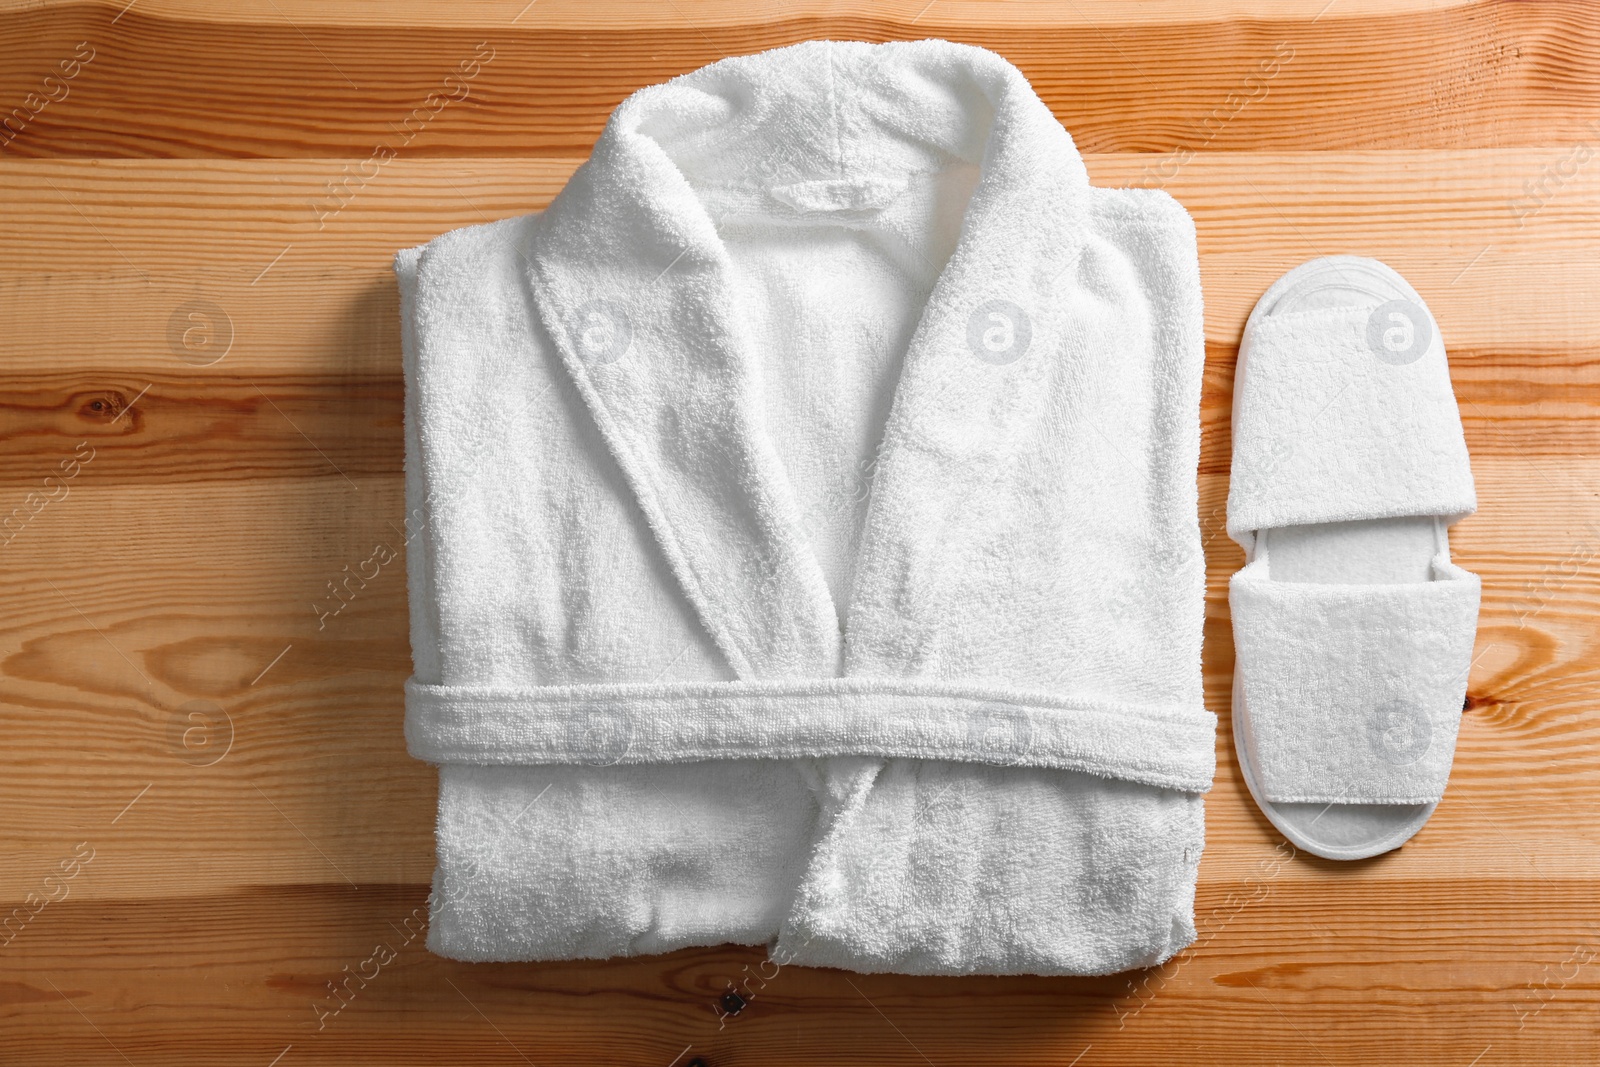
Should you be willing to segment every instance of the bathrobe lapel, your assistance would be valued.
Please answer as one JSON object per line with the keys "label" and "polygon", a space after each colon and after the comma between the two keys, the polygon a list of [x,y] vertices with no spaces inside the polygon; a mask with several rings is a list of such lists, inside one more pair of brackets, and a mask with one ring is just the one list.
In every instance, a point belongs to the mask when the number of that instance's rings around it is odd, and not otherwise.
{"label": "bathrobe lapel", "polygon": [[526,255],[534,307],[637,497],[663,553],[712,637],[739,678],[837,675],[842,646],[838,620],[822,572],[806,548],[797,502],[764,429],[756,368],[730,297],[731,265],[721,238],[680,172],[653,141],[627,128],[619,112],[587,161],[539,220]]}
{"label": "bathrobe lapel", "polygon": [[[734,299],[732,263],[714,225],[682,174],[654,141],[636,131],[627,106],[618,110],[590,158],[537,222],[524,253],[533,307],[634,491],[654,536],[712,637],[740,678],[836,675],[849,672],[838,612],[802,527],[800,506],[765,428],[758,365]],[[941,542],[959,536],[960,519],[1023,420],[1037,417],[1062,331],[1054,298],[1077,255],[1087,177],[1070,137],[1020,77],[1000,90],[978,183],[967,209],[960,240],[931,294],[907,353],[879,455],[847,621],[852,647],[908,649],[922,640],[905,630],[919,614],[904,594],[937,574]]]}
{"label": "bathrobe lapel", "polygon": [[923,674],[938,632],[960,633],[949,617],[953,569],[970,568],[977,556],[967,548],[986,503],[1004,480],[1045,500],[1055,487],[1038,483],[1041,469],[1025,454],[1034,430],[1062,395],[1054,380],[1069,373],[1085,332],[1075,324],[1070,298],[1085,230],[1082,219],[1089,188],[1086,171],[1069,135],[1025,83],[1011,86],[996,112],[980,180],[967,207],[960,241],[933,290],[909,349],[875,471],[847,619],[846,674]]}

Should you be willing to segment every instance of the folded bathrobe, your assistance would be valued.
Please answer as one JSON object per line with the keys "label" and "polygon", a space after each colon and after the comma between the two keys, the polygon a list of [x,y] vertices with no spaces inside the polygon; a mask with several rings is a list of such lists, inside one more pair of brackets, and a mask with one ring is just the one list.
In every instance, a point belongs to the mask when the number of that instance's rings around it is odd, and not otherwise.
{"label": "folded bathrobe", "polygon": [[784,962],[915,973],[1102,973],[1157,963],[1190,942],[1205,792],[1213,778],[1215,717],[1202,706],[1203,562],[1195,513],[1202,319],[1195,235],[1186,211],[1161,191],[1092,188],[1072,140],[1014,67],[985,50],[936,41],[875,45],[818,41],[718,63],[632,95],[615,110],[589,158],[544,213],[461,229],[398,255],[404,325],[410,606],[415,673],[405,692],[409,750],[440,768],[431,950],[464,961],[624,956],[727,942],[767,945]]}

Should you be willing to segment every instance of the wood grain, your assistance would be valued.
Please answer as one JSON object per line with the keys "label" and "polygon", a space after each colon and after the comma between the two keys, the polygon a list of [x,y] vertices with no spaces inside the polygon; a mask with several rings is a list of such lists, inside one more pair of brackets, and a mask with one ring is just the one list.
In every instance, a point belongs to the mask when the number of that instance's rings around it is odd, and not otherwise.
{"label": "wood grain", "polygon": [[[17,106],[84,39],[96,54],[0,153],[0,525],[6,611],[0,632],[0,919],[79,857],[66,892],[0,935],[0,1062],[22,1064],[678,1063],[1345,1064],[1600,1063],[1600,492],[1600,162],[1600,9],[1587,4],[1305,2],[759,3],[336,4],[274,0],[223,11],[196,0],[142,0],[134,4],[0,2],[0,106]],[[1196,218],[1207,304],[1200,514],[1209,567],[1205,691],[1222,720],[1197,909],[1200,941],[1161,969],[1093,979],[923,979],[788,967],[720,1026],[715,999],[763,954],[733,945],[630,960],[470,966],[430,956],[415,933],[432,867],[435,774],[403,751],[400,685],[409,672],[404,571],[397,560],[331,618],[326,584],[380,543],[402,544],[402,399],[392,253],[449,229],[542,208],[583,158],[611,106],[632,90],[719,57],[817,36],[881,39],[941,35],[995,47],[1021,66],[1079,142],[1097,184],[1165,187]],[[1399,852],[1352,866],[1291,857],[1243,791],[1227,721],[1232,655],[1225,582],[1242,558],[1223,530],[1233,366],[1244,316],[1272,279],[1304,259],[1340,251],[1382,257],[1425,295],[1448,344],[1482,508],[1452,534],[1455,557],[1485,579],[1477,654],[1450,791],[1423,832]],[[330,194],[480,40],[496,49],[465,102],[445,109],[352,196]],[[397,956],[335,1016],[327,988],[382,942]],[[1229,97],[1280,43],[1294,50],[1262,95],[1235,109]],[[93,454],[60,489],[46,489],[64,460]]]}
{"label": "wood grain", "polygon": [[1248,18],[1197,17],[1198,3],[1131,20],[1106,4],[1087,15],[1072,2],[993,5],[895,4],[876,11],[830,3],[766,3],[671,4],[629,8],[623,17],[596,18],[593,3],[482,6],[436,25],[418,8],[416,25],[352,21],[343,5],[262,5],[254,18],[231,22],[194,7],[80,3],[14,7],[0,23],[0,52],[11,59],[0,75],[0,101],[18,105],[85,42],[92,57],[3,151],[20,156],[368,156],[376,144],[395,144],[396,130],[482,42],[491,57],[471,79],[465,100],[431,112],[402,147],[407,156],[580,154],[591,145],[609,111],[629,92],[720,59],[816,37],[875,40],[946,36],[996,49],[1018,63],[1085,150],[1499,147],[1594,139],[1600,83],[1582,76],[1600,54],[1600,10],[1585,2],[1462,4],[1350,16],[1326,5],[1257,6]]}

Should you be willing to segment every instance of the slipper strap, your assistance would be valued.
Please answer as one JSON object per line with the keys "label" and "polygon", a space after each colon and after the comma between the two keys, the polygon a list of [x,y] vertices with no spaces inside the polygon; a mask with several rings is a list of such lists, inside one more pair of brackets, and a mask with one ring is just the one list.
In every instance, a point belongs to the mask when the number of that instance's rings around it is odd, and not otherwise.
{"label": "slipper strap", "polygon": [[1441,580],[1406,584],[1340,585],[1272,581],[1260,560],[1233,575],[1229,594],[1239,675],[1244,697],[1246,741],[1257,788],[1268,803],[1425,804],[1441,798],[1451,766],[1472,658],[1480,593],[1479,577],[1438,557],[1433,565]]}
{"label": "slipper strap", "polygon": [[1378,306],[1330,308],[1263,316],[1247,330],[1240,351],[1240,380],[1232,419],[1233,449],[1226,529],[1244,545],[1255,530],[1303,524],[1408,516],[1463,516],[1476,510],[1474,485],[1443,344],[1427,310],[1403,300]]}

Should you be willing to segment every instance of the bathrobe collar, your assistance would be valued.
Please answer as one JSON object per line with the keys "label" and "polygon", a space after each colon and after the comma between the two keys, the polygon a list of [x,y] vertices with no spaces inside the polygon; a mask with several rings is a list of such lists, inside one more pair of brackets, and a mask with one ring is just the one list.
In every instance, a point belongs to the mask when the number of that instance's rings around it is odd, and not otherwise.
{"label": "bathrobe collar", "polygon": [[[884,44],[811,42],[760,55],[730,59],[630,96],[612,115],[590,158],[532,227],[524,255],[533,309],[617,460],[667,560],[707,629],[739,677],[828,677],[851,672],[845,641],[917,640],[894,614],[892,586],[910,570],[926,568],[959,521],[954,509],[971,498],[1043,395],[1048,366],[1073,332],[1058,309],[1080,246],[1088,177],[1071,139],[1015,68],[987,50],[934,42]],[[931,152],[981,165],[955,250],[938,278],[909,345],[886,426],[844,626],[802,526],[799,504],[765,426],[759,364],[737,306],[728,251],[695,188],[707,184],[748,185],[754,196],[774,195],[803,210],[866,210],[894,184],[896,156]],[[972,342],[995,307],[1026,316],[1026,348],[1014,362],[986,361]],[[872,159],[871,172],[845,161]]]}

